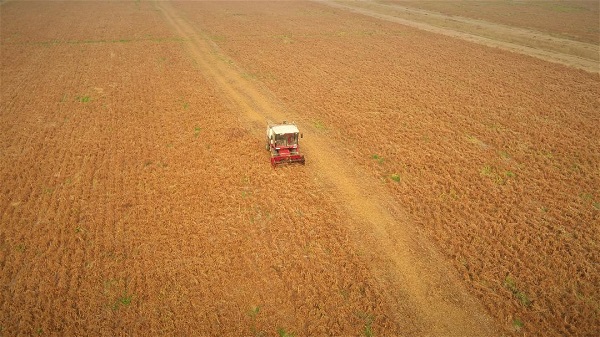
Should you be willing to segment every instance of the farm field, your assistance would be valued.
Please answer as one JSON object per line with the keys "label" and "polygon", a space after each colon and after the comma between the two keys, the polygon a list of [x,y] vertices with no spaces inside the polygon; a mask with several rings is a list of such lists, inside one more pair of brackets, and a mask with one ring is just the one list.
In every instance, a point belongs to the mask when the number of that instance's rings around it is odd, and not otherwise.
{"label": "farm field", "polygon": [[[456,38],[494,48],[498,48],[531,56],[545,60],[592,72],[599,72],[599,63],[598,42],[583,42],[568,38],[564,38],[554,32],[539,31],[528,27],[510,26],[504,24],[431,10],[406,6],[401,2],[360,1],[320,1],[320,3],[333,7],[376,18],[381,20],[388,21],[430,32]],[[600,15],[587,14],[587,25],[585,20],[578,22],[575,26],[589,29],[591,25],[589,18],[596,18]],[[553,15],[547,15],[555,18],[561,24],[569,20]],[[452,9],[461,8],[461,2],[453,2]],[[533,21],[535,16],[528,15],[529,20]],[[479,11],[483,14],[487,13],[490,9]],[[447,7],[441,6],[442,11]],[[429,4],[425,1],[422,5]]]}
{"label": "farm field", "polygon": [[600,16],[600,4],[595,1],[581,1],[577,0],[561,1],[515,1],[505,0],[479,1],[475,0],[439,1],[426,1],[392,0],[390,1],[375,1],[380,3],[406,6],[429,10],[451,15],[462,16],[498,23],[510,26],[533,29],[538,31],[545,32],[583,42],[600,44],[600,28],[597,23]]}
{"label": "farm field", "polygon": [[[204,335],[387,336],[594,335],[600,327],[600,247],[600,110],[598,74],[428,32],[316,2],[7,2],[0,4],[0,282],[0,330],[2,335]],[[295,120],[301,128],[307,165],[271,169],[263,141],[267,120]]]}

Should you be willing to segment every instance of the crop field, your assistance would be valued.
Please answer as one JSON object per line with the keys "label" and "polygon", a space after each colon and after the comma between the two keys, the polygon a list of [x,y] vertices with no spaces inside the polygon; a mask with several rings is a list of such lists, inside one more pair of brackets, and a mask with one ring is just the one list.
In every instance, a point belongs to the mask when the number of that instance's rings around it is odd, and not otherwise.
{"label": "crop field", "polygon": [[[512,14],[509,1],[488,2],[489,11],[478,11],[478,2],[432,2],[230,1],[92,1],[7,1],[0,3],[0,336],[63,335],[327,336],[593,336],[600,330],[600,80],[598,69],[579,68],[539,58],[532,53],[506,50],[394,22],[398,5],[540,31],[587,46],[598,43],[596,2],[525,2],[523,11],[540,20]],[[263,142],[267,121],[295,121],[304,135],[300,142],[307,164],[272,168]],[[555,25],[556,20],[574,24]]]}
{"label": "crop field", "polygon": [[600,16],[600,4],[595,1],[581,1],[577,0],[561,1],[518,1],[502,0],[480,1],[459,0],[453,1],[426,1],[393,0],[389,1],[377,1],[383,3],[414,7],[459,16],[463,16],[513,26],[532,29],[570,38],[574,40],[600,44],[600,28],[597,23]]}

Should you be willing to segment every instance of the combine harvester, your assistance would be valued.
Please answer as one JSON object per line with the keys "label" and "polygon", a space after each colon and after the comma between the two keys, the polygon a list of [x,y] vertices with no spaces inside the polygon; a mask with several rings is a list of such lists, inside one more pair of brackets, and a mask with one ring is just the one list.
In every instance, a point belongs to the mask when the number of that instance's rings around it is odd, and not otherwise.
{"label": "combine harvester", "polygon": [[271,163],[273,167],[275,167],[280,164],[289,163],[305,163],[304,155],[299,152],[298,142],[302,135],[297,127],[294,123],[289,124],[285,121],[281,124],[275,124],[269,123],[267,128],[266,141],[266,150],[271,152]]}

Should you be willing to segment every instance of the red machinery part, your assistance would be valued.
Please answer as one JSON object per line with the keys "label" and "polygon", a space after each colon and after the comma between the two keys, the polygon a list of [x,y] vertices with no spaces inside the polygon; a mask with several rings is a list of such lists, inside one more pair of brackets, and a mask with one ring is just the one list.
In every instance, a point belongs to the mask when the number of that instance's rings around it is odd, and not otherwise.
{"label": "red machinery part", "polygon": [[288,150],[288,155],[281,155],[281,151],[280,150],[280,155],[272,156],[271,159],[271,163],[273,167],[276,167],[277,165],[291,163],[299,163],[304,165],[305,164],[305,160],[304,156],[300,154],[290,155]]}

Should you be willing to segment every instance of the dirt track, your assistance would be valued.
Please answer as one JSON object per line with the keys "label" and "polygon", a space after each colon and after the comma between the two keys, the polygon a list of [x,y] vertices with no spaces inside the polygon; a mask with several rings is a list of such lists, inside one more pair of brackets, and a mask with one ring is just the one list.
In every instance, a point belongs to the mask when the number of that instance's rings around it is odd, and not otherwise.
{"label": "dirt track", "polygon": [[[312,2],[10,2],[2,4],[0,116],[0,332],[7,335],[232,335],[276,336],[279,329],[301,336],[330,335],[422,336],[473,335],[593,335],[600,324],[598,230],[600,203],[598,92],[600,85],[597,75],[546,61],[454,39]],[[265,120],[296,119],[304,133],[302,144],[308,164],[272,170],[263,147]]]}
{"label": "dirt track", "polygon": [[420,9],[414,9],[395,4],[390,5],[369,1],[347,1],[343,2],[325,1],[319,2],[337,8],[345,9],[357,13],[401,24],[431,32],[457,38],[491,47],[496,47],[515,52],[562,64],[595,73],[599,73],[600,69],[598,45],[554,37],[540,32],[461,17],[451,16]]}
{"label": "dirt track", "polygon": [[[456,278],[431,249],[423,246],[426,240],[419,238],[414,226],[407,217],[401,215],[402,210],[396,210],[397,219],[384,207],[390,207],[393,203],[375,180],[355,169],[350,170],[342,157],[332,149],[323,147],[327,140],[311,130],[309,126],[300,124],[307,136],[302,145],[310,159],[308,166],[310,172],[330,186],[330,193],[338,198],[339,203],[351,218],[356,227],[349,230],[361,233],[355,238],[362,241],[361,250],[372,253],[371,259],[382,259],[386,262],[374,265],[373,272],[390,283],[389,295],[396,298],[397,304],[407,301],[411,310],[418,312],[422,333],[429,335],[488,335],[493,332],[491,321],[467,294],[461,291]],[[190,41],[188,47],[204,73],[210,75],[212,79],[224,93],[256,127],[252,129],[259,138],[264,131],[267,120],[285,120],[280,103],[267,93],[262,92],[256,85],[242,77],[241,73],[222,60],[222,52],[209,42],[205,33],[195,31],[169,3],[158,3],[168,21],[183,39]],[[437,289],[436,293],[431,293],[427,289]],[[399,314],[396,319],[403,320]]]}
{"label": "dirt track", "polygon": [[[285,103],[286,113],[312,127],[317,133],[342,146],[338,150],[368,172],[387,188],[397,203],[407,208],[421,234],[433,238],[469,286],[503,326],[514,333],[574,334],[592,331],[599,324],[592,313],[596,310],[593,289],[600,275],[594,263],[599,257],[593,252],[597,235],[592,224],[597,223],[597,142],[597,76],[537,59],[423,32],[383,21],[313,4],[206,4],[200,7],[177,3],[195,25],[203,28],[250,80],[265,86]],[[389,179],[394,172],[402,178],[398,184]],[[572,279],[573,270],[581,270],[579,277]],[[533,299],[520,303],[516,296]],[[549,262],[556,268],[544,268]]]}

